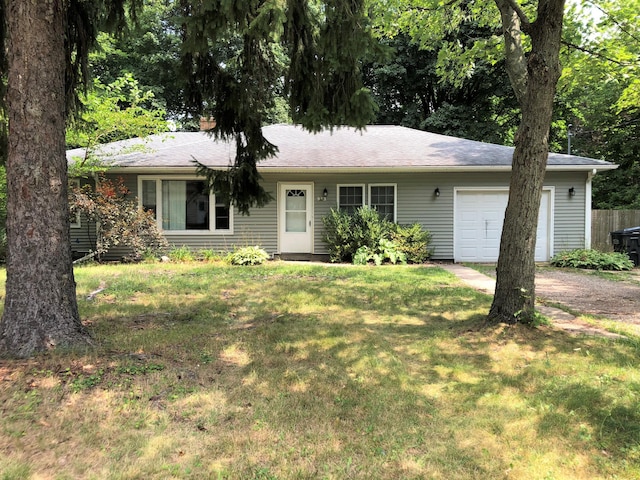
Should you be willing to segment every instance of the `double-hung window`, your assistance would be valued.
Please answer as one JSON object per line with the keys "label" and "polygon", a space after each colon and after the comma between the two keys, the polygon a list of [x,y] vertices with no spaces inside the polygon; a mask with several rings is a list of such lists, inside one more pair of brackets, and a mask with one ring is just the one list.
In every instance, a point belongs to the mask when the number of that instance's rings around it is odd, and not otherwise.
{"label": "double-hung window", "polygon": [[396,207],[397,203],[396,194],[396,184],[369,184],[369,205],[378,212],[380,216],[394,222],[396,221]]}
{"label": "double-hung window", "polygon": [[173,177],[152,177],[140,176],[139,181],[139,200],[142,208],[153,212],[159,226],[164,232],[205,233],[232,233],[232,210],[229,205],[216,200],[216,196],[209,192],[206,181],[201,179]]}
{"label": "double-hung window", "polygon": [[352,215],[359,208],[365,204],[364,190],[365,191],[364,185],[338,185],[338,209],[346,212]]}

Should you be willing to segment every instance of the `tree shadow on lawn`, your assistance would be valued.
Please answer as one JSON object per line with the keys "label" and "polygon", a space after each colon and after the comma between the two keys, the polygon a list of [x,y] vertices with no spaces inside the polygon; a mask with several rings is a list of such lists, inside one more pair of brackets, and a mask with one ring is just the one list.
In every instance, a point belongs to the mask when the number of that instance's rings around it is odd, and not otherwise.
{"label": "tree shadow on lawn", "polygon": [[[555,419],[547,412],[531,422],[541,437],[555,436],[574,443],[573,421],[570,413],[589,401],[580,418],[594,427],[601,425],[608,437],[625,421],[638,422],[637,414],[623,404],[612,409],[597,388],[589,395],[578,395],[580,389],[557,377],[545,378],[545,354],[569,355],[586,342],[557,332],[544,333],[523,329],[478,330],[490,296],[445,282],[435,285],[368,281],[352,285],[341,275],[307,279],[253,275],[234,283],[230,280],[217,285],[208,296],[194,299],[175,312],[174,302],[159,302],[156,308],[161,325],[158,329],[151,311],[145,327],[126,332],[139,317],[116,316],[99,320],[94,328],[105,328],[101,336],[127,336],[127,350],[159,351],[170,372],[189,372],[174,380],[168,393],[187,386],[194,395],[221,388],[228,398],[230,415],[238,428],[251,430],[257,421],[275,435],[282,435],[299,451],[307,444],[322,446],[315,460],[329,464],[332,456],[361,460],[390,478],[403,460],[434,465],[430,474],[444,471],[468,478],[499,477],[509,469],[509,455],[494,451],[489,462],[484,453],[508,442],[501,435],[530,415],[536,404],[554,405]],[[514,343],[523,349],[515,357],[522,367],[502,370],[492,349],[513,348]],[[598,359],[606,364],[619,364],[627,356],[621,348],[618,355]],[[588,339],[595,352],[602,346],[597,339]],[[220,425],[206,424],[207,431],[216,432]],[[629,442],[637,441],[637,431],[631,431]],[[342,446],[339,452],[330,446],[335,440]],[[518,406],[507,404],[514,397]],[[278,462],[267,453],[268,462]],[[112,347],[120,341],[109,340]]]}

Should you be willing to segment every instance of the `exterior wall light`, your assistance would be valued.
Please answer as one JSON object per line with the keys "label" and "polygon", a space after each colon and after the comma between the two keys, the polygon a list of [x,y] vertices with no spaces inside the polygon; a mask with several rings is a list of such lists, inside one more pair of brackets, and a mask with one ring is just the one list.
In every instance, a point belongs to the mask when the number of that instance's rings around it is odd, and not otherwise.
{"label": "exterior wall light", "polygon": [[568,192],[570,197],[574,197],[576,194],[575,188],[573,187],[571,187]]}
{"label": "exterior wall light", "polygon": [[440,195],[440,189],[437,187],[434,191],[434,195],[435,197],[439,197]]}
{"label": "exterior wall light", "polygon": [[327,201],[328,195],[328,191],[326,187],[325,187],[322,194],[323,201]]}

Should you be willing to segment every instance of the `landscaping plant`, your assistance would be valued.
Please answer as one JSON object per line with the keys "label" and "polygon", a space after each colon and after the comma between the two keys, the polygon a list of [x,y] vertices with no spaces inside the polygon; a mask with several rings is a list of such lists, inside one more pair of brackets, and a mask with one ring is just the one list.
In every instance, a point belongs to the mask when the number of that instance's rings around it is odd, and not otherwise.
{"label": "landscaping plant", "polygon": [[[102,177],[95,186],[87,184],[81,187],[72,187],[69,192],[70,202],[70,211],[73,216],[78,212],[88,221],[87,226],[92,234],[95,230],[93,238],[93,247],[98,259],[111,248],[116,246],[127,247],[129,251],[125,260],[132,261],[140,261],[151,253],[158,254],[167,247],[167,243],[157,226],[156,220],[152,212],[144,211],[139,208],[137,200],[129,196],[129,191],[121,177],[116,181]],[[99,225],[99,228],[93,229],[92,224]]]}
{"label": "landscaping plant", "polygon": [[269,254],[263,249],[258,246],[246,246],[235,249],[229,256],[230,263],[234,265],[260,265],[269,259]]}
{"label": "landscaping plant", "polygon": [[394,242],[385,238],[381,238],[375,249],[373,249],[366,245],[359,248],[356,252],[352,262],[357,265],[364,265],[371,262],[378,266],[387,260],[393,264],[399,263],[404,264],[406,263],[406,256]]}
{"label": "landscaping plant", "polygon": [[569,251],[564,251],[557,254],[550,261],[551,265],[558,267],[578,268],[600,270],[613,270],[618,271],[634,269],[634,264],[626,253],[616,252],[602,252],[597,250],[585,249],[576,249]]}
{"label": "landscaping plant", "polygon": [[392,224],[392,227],[390,236],[392,241],[397,245],[398,249],[404,253],[408,263],[418,264],[425,263],[431,256],[433,252],[430,246],[432,240],[432,236],[430,232],[422,228],[422,225],[417,222],[409,225]]}
{"label": "landscaping plant", "polygon": [[[378,265],[378,260],[393,259],[392,264],[397,262],[422,263],[428,259],[431,253],[429,246],[431,239],[431,234],[427,231],[423,230],[421,225],[417,223],[407,226],[396,224],[382,217],[373,209],[368,206],[362,206],[353,213],[333,209],[322,219],[325,228],[322,238],[327,245],[332,262],[352,262],[360,264],[372,261]],[[402,256],[391,252],[402,253]]]}

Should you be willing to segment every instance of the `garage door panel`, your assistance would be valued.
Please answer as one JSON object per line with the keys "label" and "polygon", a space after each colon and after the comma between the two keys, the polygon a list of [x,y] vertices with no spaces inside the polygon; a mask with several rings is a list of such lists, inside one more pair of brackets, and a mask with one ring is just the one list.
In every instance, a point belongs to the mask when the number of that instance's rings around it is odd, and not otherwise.
{"label": "garage door panel", "polygon": [[[456,198],[455,241],[454,252],[455,260],[459,262],[495,262],[498,258],[500,241],[505,210],[508,202],[508,191],[465,191],[457,191]],[[541,202],[538,225],[535,257],[537,261],[544,261],[549,259],[550,203],[550,191],[544,191]]]}
{"label": "garage door panel", "polygon": [[475,228],[471,229],[466,228],[461,230],[460,235],[461,233],[461,240],[475,240],[477,237],[478,233],[476,229]]}

